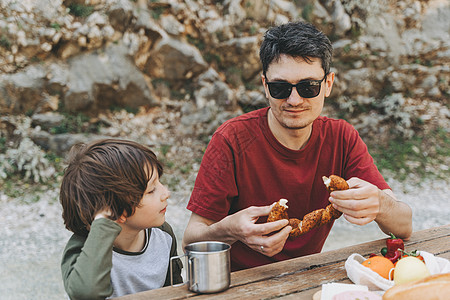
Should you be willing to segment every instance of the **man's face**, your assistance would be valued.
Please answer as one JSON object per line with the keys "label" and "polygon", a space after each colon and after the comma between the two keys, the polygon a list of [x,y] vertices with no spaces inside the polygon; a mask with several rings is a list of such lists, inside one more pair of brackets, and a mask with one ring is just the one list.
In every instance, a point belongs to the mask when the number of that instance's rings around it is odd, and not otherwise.
{"label": "man's face", "polygon": [[305,128],[311,126],[313,121],[319,116],[322,111],[325,97],[329,96],[334,79],[334,73],[330,73],[320,84],[320,92],[316,97],[310,98],[302,98],[299,94],[294,86],[289,96],[284,99],[275,99],[270,95],[267,82],[286,82],[294,84],[304,80],[319,80],[323,79],[325,74],[322,68],[320,59],[311,57],[311,61],[307,62],[301,58],[295,58],[282,54],[279,61],[274,61],[270,64],[265,77],[262,74],[262,79],[266,96],[269,100],[271,111],[275,121],[279,123],[283,128],[296,130]]}

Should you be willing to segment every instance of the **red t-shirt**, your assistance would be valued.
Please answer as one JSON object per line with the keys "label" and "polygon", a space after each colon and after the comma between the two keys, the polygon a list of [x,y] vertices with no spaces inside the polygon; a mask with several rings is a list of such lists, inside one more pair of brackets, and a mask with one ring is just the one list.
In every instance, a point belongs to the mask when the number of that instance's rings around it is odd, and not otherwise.
{"label": "red t-shirt", "polygon": [[[329,203],[329,196],[321,176],[338,175],[346,179],[358,177],[386,190],[389,187],[374,164],[365,144],[359,136],[358,132],[346,121],[320,117],[314,121],[311,137],[306,146],[300,150],[290,150],[276,140],[269,128],[267,117],[268,108],[263,108],[229,120],[220,126],[214,134],[205,152],[187,208],[198,215],[216,221],[250,206],[262,206],[269,205],[282,198],[288,199],[288,213],[290,217],[302,219],[304,215],[314,210],[326,207]],[[289,238],[281,252],[273,257],[269,257],[254,251],[239,241],[233,244],[231,250],[231,266],[233,271],[244,269],[301,256],[320,252],[332,226],[332,223],[315,229],[297,238]],[[257,222],[265,222],[267,217],[261,217]]]}

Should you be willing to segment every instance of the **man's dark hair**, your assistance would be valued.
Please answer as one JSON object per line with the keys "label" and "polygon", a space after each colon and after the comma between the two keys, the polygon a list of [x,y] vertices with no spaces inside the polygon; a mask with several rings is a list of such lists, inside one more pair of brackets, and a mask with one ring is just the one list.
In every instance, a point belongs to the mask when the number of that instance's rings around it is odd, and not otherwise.
{"label": "man's dark hair", "polygon": [[163,172],[162,164],[157,159],[156,155],[148,148],[136,142],[118,139],[104,139],[85,144],[80,144],[73,146],[69,154],[69,162],[63,177],[60,192],[60,199],[63,209],[63,217],[66,228],[79,235],[87,235],[91,224],[96,214],[105,209],[111,209],[111,219],[116,220],[126,211],[128,217],[134,213],[135,209],[139,204],[155,169],[161,177]]}
{"label": "man's dark hair", "polygon": [[282,53],[294,57],[300,57],[309,62],[311,57],[317,58],[321,59],[322,67],[326,74],[330,73],[330,68],[332,57],[332,46],[330,41],[326,35],[311,24],[303,22],[292,22],[273,27],[267,30],[260,48],[260,60],[262,64],[263,74],[265,76],[269,66],[274,60],[277,61]]}

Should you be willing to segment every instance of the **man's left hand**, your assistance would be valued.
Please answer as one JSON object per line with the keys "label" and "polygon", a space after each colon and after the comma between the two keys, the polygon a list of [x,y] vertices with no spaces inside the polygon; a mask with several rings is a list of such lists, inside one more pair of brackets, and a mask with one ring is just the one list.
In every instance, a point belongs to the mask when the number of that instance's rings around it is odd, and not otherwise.
{"label": "man's left hand", "polygon": [[354,224],[363,225],[370,223],[375,219],[380,211],[380,189],[374,185],[366,181],[354,177],[348,180],[349,188],[348,190],[338,191],[333,191],[330,195],[330,201],[337,210],[341,211],[344,215],[345,219]]}

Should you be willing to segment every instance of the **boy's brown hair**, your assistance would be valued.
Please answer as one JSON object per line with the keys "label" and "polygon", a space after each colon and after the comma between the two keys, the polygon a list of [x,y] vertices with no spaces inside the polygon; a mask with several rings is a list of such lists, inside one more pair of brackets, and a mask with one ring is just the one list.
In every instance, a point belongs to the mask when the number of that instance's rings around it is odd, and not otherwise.
{"label": "boy's brown hair", "polygon": [[131,216],[140,202],[147,187],[148,182],[156,169],[161,178],[164,169],[156,156],[150,149],[136,142],[118,139],[104,139],[85,144],[80,144],[73,146],[69,154],[69,163],[65,171],[60,190],[60,199],[63,209],[63,217],[66,228],[74,233],[85,236],[88,234],[89,228],[96,214],[105,209],[111,209],[111,220],[117,220],[125,211],[127,216]]}

